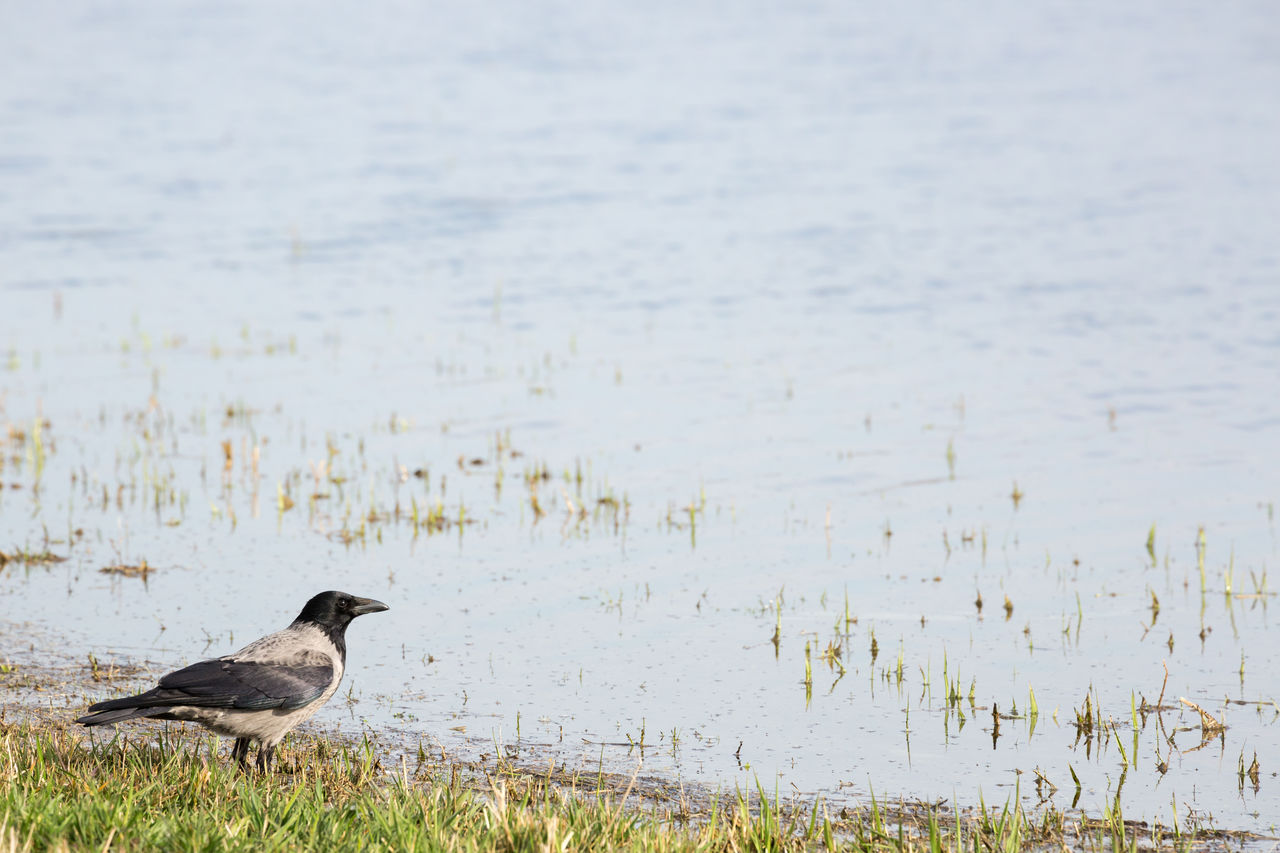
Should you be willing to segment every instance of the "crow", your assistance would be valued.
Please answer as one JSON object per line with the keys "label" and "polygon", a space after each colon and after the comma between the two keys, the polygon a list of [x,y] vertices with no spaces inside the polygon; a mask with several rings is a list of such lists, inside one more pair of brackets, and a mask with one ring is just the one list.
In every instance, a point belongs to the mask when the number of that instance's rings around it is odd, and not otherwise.
{"label": "crow", "polygon": [[197,722],[221,736],[236,738],[231,755],[247,770],[250,741],[258,742],[257,770],[266,772],[277,745],[289,731],[312,715],[335,694],[344,672],[346,657],[345,630],[354,617],[390,609],[382,602],[337,591],[327,591],[312,597],[289,627],[265,636],[234,653],[196,663],[161,677],[157,687],[143,694],[95,703],[88,709],[91,713],[76,720],[80,725],[95,726],[143,718]]}

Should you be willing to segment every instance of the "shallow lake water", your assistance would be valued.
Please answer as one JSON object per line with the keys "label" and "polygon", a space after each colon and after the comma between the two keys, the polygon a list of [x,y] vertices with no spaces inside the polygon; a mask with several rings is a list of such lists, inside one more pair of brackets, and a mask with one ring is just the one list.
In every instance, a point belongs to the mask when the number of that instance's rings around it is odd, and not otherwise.
{"label": "shallow lake water", "polygon": [[[456,755],[498,750],[592,767],[864,802],[878,795],[1055,806],[1269,832],[1280,811],[1275,605],[1280,454],[1280,113],[1280,25],[1271,6],[983,4],[964,6],[502,4],[50,4],[7,9],[0,43],[0,551],[54,552],[66,561],[0,569],[1,659],[139,662],[158,674],[284,626],[312,592],[335,587],[384,599],[393,609],[351,627],[348,682],[319,720]],[[1227,724],[1208,736],[1184,697]],[[101,571],[146,563],[146,576]]]}

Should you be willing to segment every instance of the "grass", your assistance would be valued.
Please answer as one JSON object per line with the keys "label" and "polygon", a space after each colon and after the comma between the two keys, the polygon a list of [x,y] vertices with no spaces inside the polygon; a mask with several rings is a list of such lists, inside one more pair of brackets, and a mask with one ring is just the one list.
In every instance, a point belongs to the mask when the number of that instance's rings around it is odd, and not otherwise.
{"label": "grass", "polygon": [[34,551],[28,548],[16,548],[10,552],[0,551],[0,568],[11,562],[25,565],[38,564],[48,564],[62,562],[68,558],[51,553],[47,548],[40,551]]}
{"label": "grass", "polygon": [[1034,816],[1020,808],[1017,794],[1006,805],[961,810],[944,804],[879,802],[831,814],[822,799],[783,799],[762,790],[719,794],[638,785],[636,779],[517,768],[509,764],[469,765],[404,761],[388,770],[372,743],[340,744],[309,736],[291,737],[280,751],[277,771],[265,776],[243,774],[226,760],[215,739],[184,726],[141,728],[111,740],[92,740],[63,720],[0,722],[0,851],[72,850],[261,851],[289,850],[486,851],[615,850],[658,851],[943,851],[1045,849],[1188,849],[1240,838],[1217,833],[1180,833],[1125,821],[1116,814],[1096,820],[1051,810]]}

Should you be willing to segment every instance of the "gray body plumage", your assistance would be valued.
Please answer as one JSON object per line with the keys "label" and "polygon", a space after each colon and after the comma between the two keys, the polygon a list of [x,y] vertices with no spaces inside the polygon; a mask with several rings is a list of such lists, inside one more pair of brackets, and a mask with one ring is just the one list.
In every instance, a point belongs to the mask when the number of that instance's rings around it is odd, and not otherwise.
{"label": "gray body plumage", "polygon": [[218,734],[237,739],[232,754],[242,765],[247,763],[249,742],[259,743],[258,767],[265,770],[276,746],[286,733],[313,715],[336,692],[345,669],[345,629],[354,616],[389,609],[381,602],[332,591],[314,596],[290,626],[258,640],[233,653],[197,663],[163,676],[155,688],[139,695],[100,702],[88,708],[91,713],[76,720],[82,725],[93,726],[146,718],[197,722]]}

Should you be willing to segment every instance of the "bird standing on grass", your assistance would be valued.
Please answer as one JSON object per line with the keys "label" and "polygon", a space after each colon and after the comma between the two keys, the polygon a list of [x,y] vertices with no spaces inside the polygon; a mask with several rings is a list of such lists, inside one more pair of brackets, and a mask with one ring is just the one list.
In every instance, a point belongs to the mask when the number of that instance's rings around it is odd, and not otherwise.
{"label": "bird standing on grass", "polygon": [[198,722],[219,735],[236,738],[231,756],[247,769],[250,741],[258,742],[257,769],[264,772],[271,762],[275,748],[286,733],[311,716],[332,697],[341,682],[346,660],[345,630],[356,616],[388,610],[385,603],[336,591],[327,591],[312,597],[289,627],[264,637],[234,653],[194,664],[161,677],[157,687],[139,695],[100,702],[89,707],[91,713],[76,720],[84,726],[94,726],[144,718]]}

